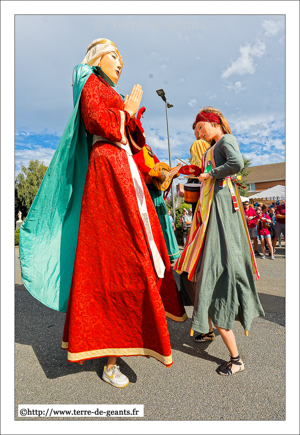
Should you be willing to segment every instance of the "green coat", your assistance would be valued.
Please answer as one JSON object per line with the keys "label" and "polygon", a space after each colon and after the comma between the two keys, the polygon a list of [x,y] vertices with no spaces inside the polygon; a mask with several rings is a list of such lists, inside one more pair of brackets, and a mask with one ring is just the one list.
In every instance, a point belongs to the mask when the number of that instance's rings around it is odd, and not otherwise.
{"label": "green coat", "polygon": [[209,330],[208,318],[210,317],[215,325],[225,329],[231,330],[235,320],[240,321],[246,331],[250,330],[251,321],[258,316],[264,316],[264,312],[259,300],[255,283],[255,276],[253,272],[251,254],[241,216],[242,210],[235,211],[231,194],[228,185],[221,187],[220,182],[227,176],[231,176],[239,172],[243,167],[243,159],[237,141],[233,135],[225,134],[214,146],[214,152],[215,168],[209,172],[215,179],[214,196],[204,246],[197,268],[197,276],[195,284],[188,280],[186,271],[181,275],[180,280],[184,303],[194,305],[191,329],[206,334]]}

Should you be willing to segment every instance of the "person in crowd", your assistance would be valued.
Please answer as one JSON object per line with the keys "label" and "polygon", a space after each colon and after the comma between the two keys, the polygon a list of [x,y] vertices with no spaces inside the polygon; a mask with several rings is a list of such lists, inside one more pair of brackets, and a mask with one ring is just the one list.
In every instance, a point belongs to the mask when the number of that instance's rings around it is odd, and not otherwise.
{"label": "person in crowd", "polygon": [[[268,206],[264,204],[263,204],[261,208],[261,211],[262,215],[267,215],[265,216],[269,217],[268,210]],[[270,233],[271,235],[271,222],[268,222],[266,225],[268,230]],[[269,251],[268,243],[265,243],[265,251]],[[271,236],[271,243],[272,241],[272,234]]]}
{"label": "person in crowd", "polygon": [[271,258],[271,260],[274,260],[273,249],[271,241],[271,236],[269,228],[270,223],[272,222],[271,218],[265,213],[262,211],[266,210],[263,205],[262,210],[257,211],[257,224],[261,240],[261,247],[263,254],[262,259],[266,259],[265,252],[265,243],[268,245],[269,251]]}
{"label": "person in crowd", "polygon": [[[273,205],[272,204],[269,208],[268,213],[269,217],[270,217],[272,222],[270,224],[270,229],[272,245],[275,235],[275,231],[274,233],[275,228],[276,218],[275,209]],[[273,249],[273,254],[274,252],[274,247]],[[270,253],[269,254],[270,256]]]}
{"label": "person in crowd", "polygon": [[276,216],[275,209],[273,205],[271,205],[268,210],[268,215],[271,217],[273,225],[275,226],[276,220]]}
{"label": "person in crowd", "polygon": [[250,237],[252,239],[253,243],[255,256],[260,257],[261,255],[258,251],[257,229],[257,216],[255,210],[251,207],[250,209],[249,202],[248,200],[243,202],[245,217]]}
{"label": "person in crowd", "polygon": [[183,208],[182,211],[182,215],[180,217],[180,223],[183,224],[184,217],[186,216],[187,212],[186,208]]}
{"label": "person in crowd", "polygon": [[202,156],[202,172],[198,179],[201,183],[200,198],[195,213],[185,249],[175,264],[175,269],[180,275],[180,291],[185,305],[194,305],[190,335],[196,331],[200,333],[194,340],[200,343],[214,340],[213,323],[220,334],[230,354],[230,361],[220,365],[216,371],[221,375],[232,375],[244,370],[244,365],[239,353],[232,328],[235,320],[239,320],[243,326],[247,335],[253,318],[264,314],[257,292],[253,275],[253,269],[258,280],[259,275],[238,189],[231,177],[242,170],[244,163],[238,144],[227,121],[219,110],[211,107],[206,107],[196,116],[195,125],[200,137],[211,143],[211,147]]}
{"label": "person in crowd", "polygon": [[[260,243],[261,239],[260,240],[260,236],[257,225],[256,227],[257,237],[257,242]],[[261,212],[261,208],[258,204],[255,208],[256,216],[258,212]]]}
{"label": "person in crowd", "polygon": [[182,210],[182,215],[180,217],[180,221],[182,234],[183,246],[185,246],[185,244],[187,236],[187,228],[184,222],[185,222],[185,218],[187,215],[187,210],[188,209],[184,208]]}
{"label": "person in crowd", "polygon": [[121,371],[117,363],[117,357],[142,355],[154,357],[166,366],[172,365],[171,347],[166,316],[182,323],[187,317],[177,288],[158,216],[146,185],[133,158],[145,144],[145,138],[137,123],[136,118],[143,92],[139,84],[134,86],[129,96],[124,97],[115,89],[123,68],[123,61],[116,44],[106,39],[97,39],[89,46],[82,63],[74,67],[73,82],[74,110],[22,230],[20,253],[23,280],[30,292],[46,305],[66,313],[62,347],[68,350],[68,361],[82,364],[85,360],[107,357],[107,362],[103,370],[102,379],[115,387],[122,388],[128,386],[129,380]]}
{"label": "person in crowd", "polygon": [[187,237],[188,237],[188,233],[190,229],[192,222],[193,217],[192,212],[192,208],[189,208],[188,213],[185,213],[185,214],[182,219],[183,223],[182,222],[183,228],[183,240],[184,246],[186,245]]}
{"label": "person in crowd", "polygon": [[168,215],[174,232],[176,230],[173,217],[171,213],[171,210],[168,210]]}
{"label": "person in crowd", "polygon": [[275,213],[276,215],[276,221],[274,231],[274,235],[275,235],[272,243],[273,247],[274,251],[275,250],[276,242],[280,237],[282,233],[285,240],[285,201],[283,201],[281,205],[279,200],[278,202],[277,200],[276,205],[277,205]]}

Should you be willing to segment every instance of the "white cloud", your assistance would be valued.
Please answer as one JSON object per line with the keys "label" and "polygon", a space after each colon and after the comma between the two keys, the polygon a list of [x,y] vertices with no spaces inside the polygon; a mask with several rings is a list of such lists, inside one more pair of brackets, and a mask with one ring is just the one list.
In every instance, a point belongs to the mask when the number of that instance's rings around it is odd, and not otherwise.
{"label": "white cloud", "polygon": [[207,92],[206,95],[208,98],[208,99],[212,100],[217,98],[217,95],[216,94],[211,92]]}
{"label": "white cloud", "polygon": [[261,115],[253,116],[249,116],[246,118],[239,118],[235,117],[232,121],[230,119],[230,124],[235,132],[235,134],[246,136],[252,138],[258,137],[261,141],[265,137],[269,137],[271,134],[274,135],[280,131],[284,132],[285,127],[285,123],[283,118],[279,118],[276,116],[271,114],[263,116]]}
{"label": "white cloud", "polygon": [[32,160],[36,160],[36,159],[44,163],[48,167],[50,163],[52,158],[55,151],[55,149],[40,147],[42,148],[28,149],[16,150],[15,153],[15,169],[16,175],[21,169],[21,165],[28,166],[29,161]]}
{"label": "white cloud", "polygon": [[[185,160],[191,156],[189,150],[194,140],[192,134],[188,135],[186,131],[178,131],[174,134],[170,134],[170,141],[172,161],[172,165],[175,166],[178,164],[178,160],[176,160],[176,156]],[[145,130],[147,143],[152,149],[155,155],[158,157],[160,161],[164,161],[169,164],[168,142],[167,138],[161,136],[159,129],[151,129],[150,131],[146,128]]]}
{"label": "white cloud", "polygon": [[265,30],[265,36],[269,37],[277,35],[277,33],[281,30],[283,26],[282,22],[278,21],[276,22],[272,20],[264,20],[264,23],[263,21],[262,26]]}
{"label": "white cloud", "polygon": [[188,104],[190,107],[195,108],[195,107],[197,103],[198,102],[194,99],[193,99],[189,101]]}
{"label": "white cloud", "polygon": [[237,94],[241,92],[241,91],[246,89],[244,86],[243,88],[241,82],[237,81],[239,82],[237,82],[233,85],[225,86],[229,91],[233,91]]}
{"label": "white cloud", "polygon": [[285,161],[285,125],[284,118],[279,118],[275,115],[259,116],[249,117],[245,119],[240,118],[233,121],[229,121],[233,131],[233,133],[237,138],[242,154],[246,157],[252,160],[252,165],[268,164]]}
{"label": "white cloud", "polygon": [[151,55],[151,57],[160,61],[160,62],[164,62],[169,61],[169,57],[162,56],[162,55],[156,52],[152,52]]}
{"label": "white cloud", "polygon": [[222,74],[222,78],[228,78],[230,75],[235,74],[241,75],[248,74],[253,74],[256,70],[256,65],[254,62],[254,58],[259,58],[263,56],[266,51],[266,47],[265,43],[259,41],[258,43],[252,46],[249,44],[242,46],[239,50],[241,55],[236,60],[232,62],[231,66],[225,70]]}
{"label": "white cloud", "polygon": [[252,152],[248,153],[243,153],[243,156],[248,159],[251,159],[251,166],[256,166],[269,164],[283,162],[285,161],[285,156],[275,153],[270,153],[272,154],[266,153],[259,153]]}
{"label": "white cloud", "polygon": [[264,146],[266,150],[270,150],[273,146],[275,150],[285,150],[285,144],[283,139],[277,138],[273,138],[275,139],[270,138],[265,142]]}

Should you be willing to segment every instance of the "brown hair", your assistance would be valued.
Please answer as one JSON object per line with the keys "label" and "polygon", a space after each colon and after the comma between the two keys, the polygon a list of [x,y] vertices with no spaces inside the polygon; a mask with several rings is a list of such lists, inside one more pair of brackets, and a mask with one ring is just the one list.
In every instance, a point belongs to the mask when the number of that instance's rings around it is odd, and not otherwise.
{"label": "brown hair", "polygon": [[[225,134],[232,134],[232,131],[227,121],[224,117],[222,113],[217,109],[216,109],[211,106],[209,106],[202,108],[201,111],[202,112],[214,113],[215,114],[219,117],[221,122],[221,126]],[[219,124],[212,122],[210,123],[215,127],[217,127]]]}

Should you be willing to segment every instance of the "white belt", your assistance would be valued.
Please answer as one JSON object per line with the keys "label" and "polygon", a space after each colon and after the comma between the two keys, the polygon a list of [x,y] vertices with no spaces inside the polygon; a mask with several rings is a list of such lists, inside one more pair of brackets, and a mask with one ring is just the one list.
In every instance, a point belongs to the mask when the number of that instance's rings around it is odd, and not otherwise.
{"label": "white belt", "polygon": [[115,142],[111,141],[106,138],[101,136],[93,135],[93,144],[99,141],[103,141],[105,142],[114,144],[125,150],[128,155],[132,155],[132,152],[128,143],[128,140],[126,144],[122,144],[121,142]]}

